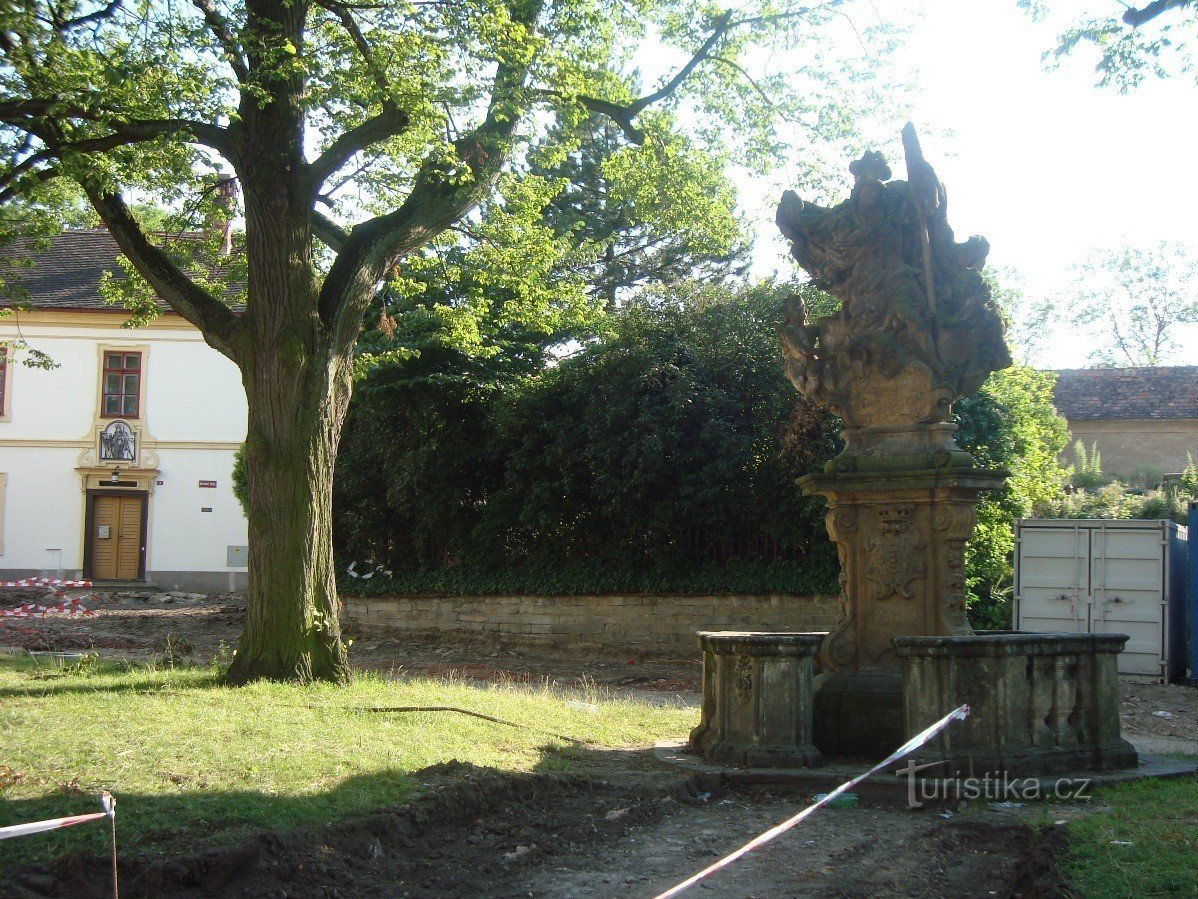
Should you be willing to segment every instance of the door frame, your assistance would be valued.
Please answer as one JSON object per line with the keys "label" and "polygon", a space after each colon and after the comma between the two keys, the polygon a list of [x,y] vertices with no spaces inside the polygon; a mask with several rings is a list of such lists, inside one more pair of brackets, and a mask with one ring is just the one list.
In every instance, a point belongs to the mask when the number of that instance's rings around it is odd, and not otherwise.
{"label": "door frame", "polygon": [[86,494],[84,555],[84,578],[94,579],[93,569],[94,511],[96,497],[101,496],[135,497],[140,499],[141,506],[140,517],[138,572],[137,580],[145,580],[148,525],[148,491],[115,488],[117,489],[87,489]]}

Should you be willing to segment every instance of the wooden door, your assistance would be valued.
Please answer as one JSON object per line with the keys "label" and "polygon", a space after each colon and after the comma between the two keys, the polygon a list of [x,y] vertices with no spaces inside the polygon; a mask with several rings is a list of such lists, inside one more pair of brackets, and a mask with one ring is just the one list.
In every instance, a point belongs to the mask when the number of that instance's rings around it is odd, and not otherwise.
{"label": "wooden door", "polygon": [[137,496],[96,495],[94,499],[91,538],[91,577],[98,580],[137,580],[141,574],[141,560],[143,497]]}

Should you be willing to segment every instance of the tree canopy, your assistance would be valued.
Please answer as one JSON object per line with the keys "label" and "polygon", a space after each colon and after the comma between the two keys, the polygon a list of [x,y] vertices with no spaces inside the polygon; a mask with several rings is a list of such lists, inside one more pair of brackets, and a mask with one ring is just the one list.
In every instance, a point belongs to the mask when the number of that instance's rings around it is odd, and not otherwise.
{"label": "tree canopy", "polygon": [[[1097,55],[1095,70],[1099,77],[1099,85],[1125,92],[1138,86],[1149,78],[1198,77],[1198,69],[1193,49],[1198,33],[1198,3],[1193,0],[1155,0],[1139,5],[1102,1],[1092,12],[1088,10],[1058,36],[1057,46],[1044,55],[1054,65],[1073,55]],[[1055,5],[1049,0],[1020,0],[1020,4],[1039,17],[1045,14]]]}
{"label": "tree canopy", "polygon": [[1148,247],[1126,245],[1110,250],[1096,250],[1074,268],[1078,281],[1074,293],[1055,306],[1054,319],[1091,336],[1096,344],[1090,361],[1102,366],[1152,366],[1166,364],[1182,349],[1182,327],[1198,323],[1198,256],[1191,245],[1174,242],[1164,242]]}
{"label": "tree canopy", "polygon": [[[429,281],[427,249],[454,228],[518,228],[564,184],[552,173],[580,143],[584,124],[599,117],[618,127],[623,146],[608,157],[604,174],[641,206],[657,184],[669,183],[686,202],[708,199],[689,187],[725,160],[759,170],[783,159],[803,167],[779,128],[797,123],[805,140],[846,140],[854,97],[872,107],[879,58],[860,50],[875,30],[859,28],[852,43],[833,39],[832,28],[854,34],[847,0],[807,5],[789,0],[753,0],[724,11],[703,0],[460,0],[456,2],[312,0],[18,0],[0,8],[0,231],[44,233],[59,219],[56,191],[85,196],[120,247],[145,298],[151,290],[241,368],[250,408],[246,452],[250,535],[247,622],[229,679],[347,677],[331,554],[332,470],[351,391],[360,326],[387,280],[400,292]],[[486,268],[491,282],[452,304],[415,303],[467,341],[477,317],[460,311],[508,291],[517,322],[527,324],[552,299],[505,276],[522,258],[509,256]],[[222,269],[220,240],[176,239],[226,212],[218,185],[229,168],[243,198],[245,233],[239,272]],[[171,210],[177,223],[164,234],[138,220],[133,201]],[[548,272],[558,234],[537,233],[525,261]],[[770,71],[766,49],[787,47],[786,71]],[[583,311],[582,300],[547,310],[563,322]],[[489,253],[486,239],[455,252]],[[490,199],[495,205],[485,223],[479,207]],[[636,70],[648,62],[659,70],[643,78]]]}

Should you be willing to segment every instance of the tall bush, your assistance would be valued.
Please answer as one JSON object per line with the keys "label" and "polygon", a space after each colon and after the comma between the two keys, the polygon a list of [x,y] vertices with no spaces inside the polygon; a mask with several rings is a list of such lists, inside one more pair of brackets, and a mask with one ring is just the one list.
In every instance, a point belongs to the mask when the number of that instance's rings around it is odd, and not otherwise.
{"label": "tall bush", "polygon": [[[839,448],[832,416],[803,402],[784,378],[773,327],[784,288],[766,283],[732,292],[686,284],[651,292],[606,317],[603,333],[542,370],[504,370],[500,358],[413,358],[366,379],[352,408],[337,472],[338,547],[343,563],[369,560],[393,573],[349,589],[451,592],[835,592],[836,558],[823,526],[823,500],[803,498],[793,481],[833,456]],[[980,392],[957,403],[958,440],[985,466],[1009,469],[1011,478],[1004,490],[985,497],[979,507],[977,532],[967,548],[967,579],[972,617],[980,626],[1005,626],[1009,608],[1011,524],[1059,495],[1065,474],[1056,458],[1068,439],[1065,423],[1051,406],[1052,376],[1018,366],[992,376]]]}

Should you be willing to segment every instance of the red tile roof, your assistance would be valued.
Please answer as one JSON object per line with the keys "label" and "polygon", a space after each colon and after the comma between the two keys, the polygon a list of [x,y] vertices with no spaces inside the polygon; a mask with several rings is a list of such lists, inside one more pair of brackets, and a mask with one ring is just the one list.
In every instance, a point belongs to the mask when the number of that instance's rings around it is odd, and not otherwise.
{"label": "red tile roof", "polygon": [[1069,421],[1096,420],[1163,420],[1198,419],[1198,366],[1070,369],[1056,371],[1058,378],[1054,391],[1054,402],[1059,412]]}
{"label": "red tile roof", "polygon": [[[104,273],[112,272],[115,277],[124,277],[117,260],[121,252],[106,228],[66,230],[50,238],[49,246],[32,249],[29,242],[20,240],[0,249],[0,276],[6,284],[19,286],[27,295],[19,298],[18,302],[36,309],[57,309],[122,311],[121,307],[107,302],[99,295],[99,284]],[[33,266],[2,264],[17,259],[31,261]],[[167,311],[166,303],[159,302],[160,309]]]}

